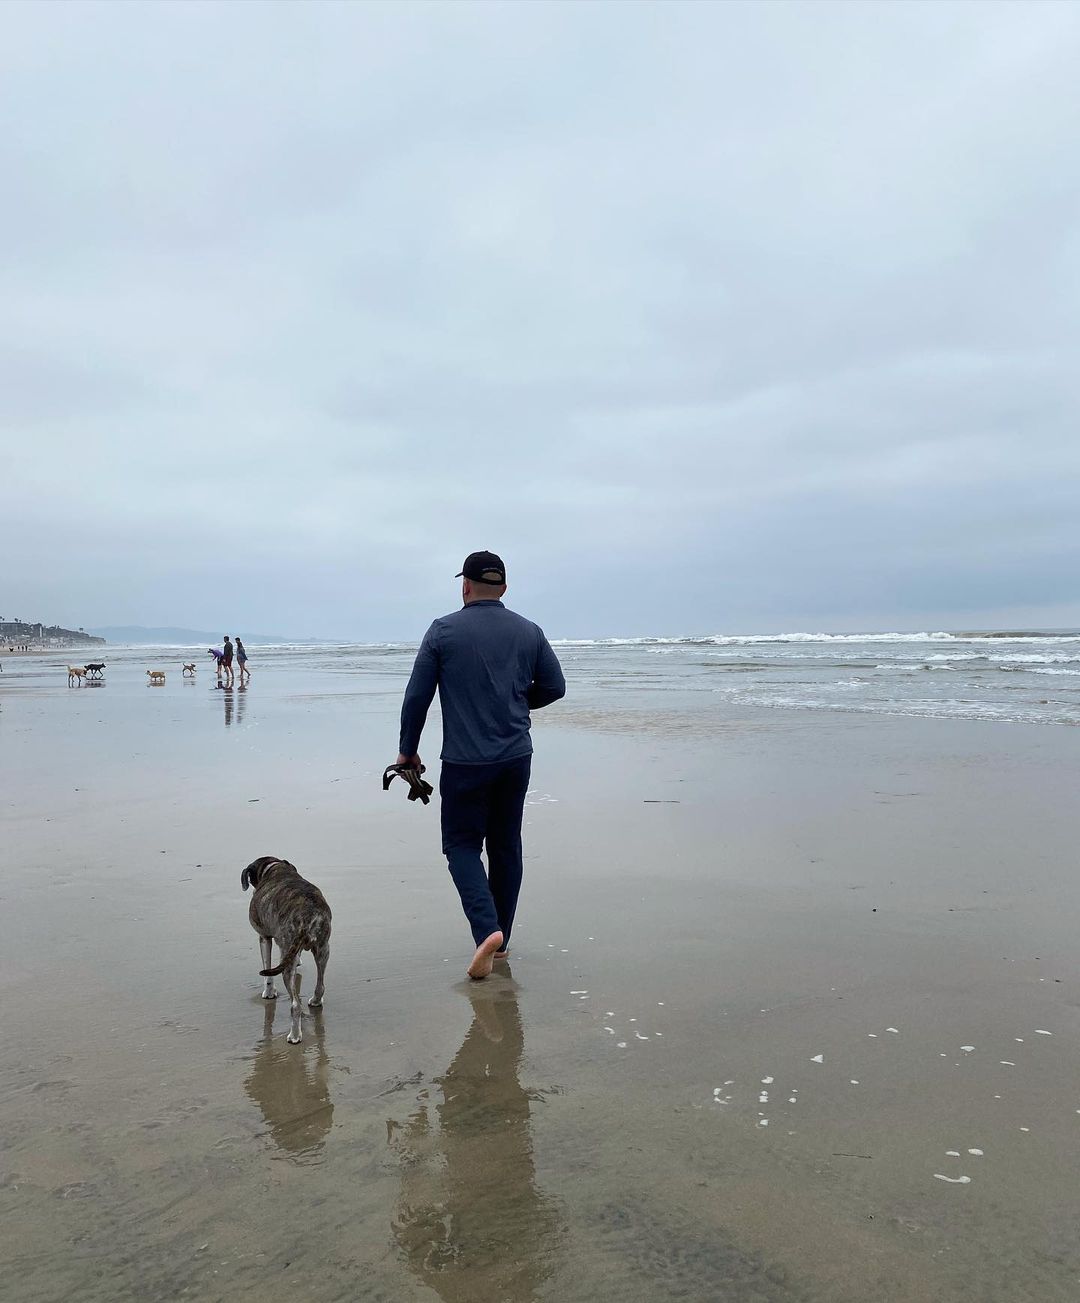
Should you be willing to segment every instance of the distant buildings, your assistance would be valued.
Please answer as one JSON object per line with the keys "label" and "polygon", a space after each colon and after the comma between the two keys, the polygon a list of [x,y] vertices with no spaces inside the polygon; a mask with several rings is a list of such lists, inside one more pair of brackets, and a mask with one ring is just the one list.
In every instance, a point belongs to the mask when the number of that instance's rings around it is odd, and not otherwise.
{"label": "distant buildings", "polygon": [[104,645],[105,639],[87,634],[82,630],[71,630],[60,627],[22,621],[0,619],[0,646],[30,646],[46,649],[85,645]]}

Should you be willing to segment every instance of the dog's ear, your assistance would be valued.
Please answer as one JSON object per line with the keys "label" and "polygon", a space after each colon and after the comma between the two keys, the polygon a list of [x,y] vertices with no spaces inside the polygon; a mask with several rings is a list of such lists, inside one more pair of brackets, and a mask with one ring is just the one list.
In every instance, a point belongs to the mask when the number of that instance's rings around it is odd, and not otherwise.
{"label": "dog's ear", "polygon": [[249,885],[257,889],[261,878],[268,867],[273,864],[279,862],[278,857],[270,856],[262,856],[255,860],[244,869],[241,876],[242,889],[246,891]]}

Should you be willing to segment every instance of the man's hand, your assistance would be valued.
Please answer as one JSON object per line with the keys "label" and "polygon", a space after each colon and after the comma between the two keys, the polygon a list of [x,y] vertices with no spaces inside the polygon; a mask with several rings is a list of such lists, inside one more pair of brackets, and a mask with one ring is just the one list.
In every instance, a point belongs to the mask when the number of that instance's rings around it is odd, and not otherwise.
{"label": "man's hand", "polygon": [[418,753],[410,756],[399,753],[394,765],[415,769],[419,771],[422,767],[421,759]]}

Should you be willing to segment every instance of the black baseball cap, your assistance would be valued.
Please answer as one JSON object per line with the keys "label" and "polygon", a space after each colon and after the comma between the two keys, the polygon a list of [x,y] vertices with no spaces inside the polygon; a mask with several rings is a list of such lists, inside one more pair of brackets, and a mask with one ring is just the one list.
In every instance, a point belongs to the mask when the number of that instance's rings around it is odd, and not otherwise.
{"label": "black baseball cap", "polygon": [[500,557],[492,552],[480,551],[470,554],[465,560],[462,571],[455,577],[465,577],[477,582],[499,585],[506,583],[505,567]]}

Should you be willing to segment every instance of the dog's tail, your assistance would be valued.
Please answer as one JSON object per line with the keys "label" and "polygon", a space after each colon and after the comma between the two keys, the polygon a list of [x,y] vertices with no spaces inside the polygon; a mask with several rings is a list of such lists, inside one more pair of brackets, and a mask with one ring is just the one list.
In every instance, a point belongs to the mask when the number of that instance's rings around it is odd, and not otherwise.
{"label": "dog's tail", "polygon": [[305,947],[310,948],[307,936],[302,936],[293,942],[288,951],[282,958],[280,963],[276,966],[265,970],[260,970],[260,976],[269,977],[280,975],[286,967],[290,966]]}

